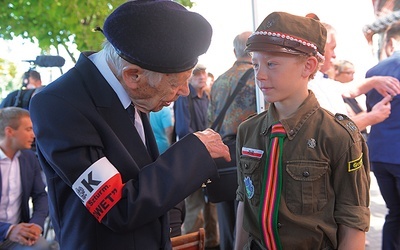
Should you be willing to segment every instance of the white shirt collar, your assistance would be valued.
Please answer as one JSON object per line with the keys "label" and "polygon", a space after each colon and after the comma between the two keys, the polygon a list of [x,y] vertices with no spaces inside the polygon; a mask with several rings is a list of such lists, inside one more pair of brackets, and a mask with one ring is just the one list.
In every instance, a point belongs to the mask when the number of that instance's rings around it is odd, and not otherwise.
{"label": "white shirt collar", "polygon": [[100,52],[92,54],[88,57],[94,64],[98,69],[100,72],[117,95],[122,104],[125,109],[131,104],[131,101],[128,95],[118,80],[112,72],[110,68],[107,64],[105,58],[104,52],[100,50]]}

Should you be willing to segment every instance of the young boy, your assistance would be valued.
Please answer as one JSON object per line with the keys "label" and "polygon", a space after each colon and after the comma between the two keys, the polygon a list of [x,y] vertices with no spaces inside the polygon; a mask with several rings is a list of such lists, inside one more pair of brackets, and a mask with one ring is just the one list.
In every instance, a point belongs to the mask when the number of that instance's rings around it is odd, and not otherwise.
{"label": "young boy", "polygon": [[[365,249],[365,233],[369,227],[369,164],[366,144],[358,129],[349,118],[341,114],[334,115],[320,107],[313,93],[307,89],[308,82],[315,75],[324,59],[324,47],[326,39],[326,29],[316,20],[280,12],[274,12],[267,16],[253,35],[249,37],[246,50],[251,53],[257,83],[263,93],[265,100],[271,104],[268,110],[247,120],[239,126],[237,139],[238,171],[239,188],[236,195],[239,202],[237,221],[236,249]],[[270,139],[272,128],[282,124],[278,131],[284,137]]]}

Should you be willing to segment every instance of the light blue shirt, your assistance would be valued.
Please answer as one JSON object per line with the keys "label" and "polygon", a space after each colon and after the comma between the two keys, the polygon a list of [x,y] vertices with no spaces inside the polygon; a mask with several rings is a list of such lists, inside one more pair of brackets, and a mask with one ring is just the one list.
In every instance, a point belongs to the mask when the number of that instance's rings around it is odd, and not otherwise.
{"label": "light blue shirt", "polygon": [[154,134],[160,154],[164,152],[170,145],[170,143],[165,130],[167,128],[173,126],[172,112],[170,107],[166,106],[168,107],[163,107],[160,111],[156,112],[150,112],[150,123],[153,130]]}

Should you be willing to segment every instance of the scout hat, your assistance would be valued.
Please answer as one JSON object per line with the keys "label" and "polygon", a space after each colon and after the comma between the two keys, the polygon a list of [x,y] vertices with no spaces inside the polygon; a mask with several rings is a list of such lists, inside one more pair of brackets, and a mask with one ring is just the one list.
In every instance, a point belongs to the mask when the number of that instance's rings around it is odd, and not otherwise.
{"label": "scout hat", "polygon": [[120,57],[131,63],[139,66],[145,69],[162,73],[176,73],[185,71],[193,68],[198,63],[198,56],[205,53],[208,49],[211,41],[212,29],[208,21],[203,17],[197,13],[188,11],[185,7],[173,1],[167,0],[137,0],[135,1],[128,1],[117,8],[108,16],[104,23],[103,32],[108,41],[113,45]]}
{"label": "scout hat", "polygon": [[327,32],[324,26],[318,21],[311,18],[298,16],[283,12],[273,12],[266,17],[254,33],[248,38],[246,50],[248,52],[254,51],[281,52],[295,54],[301,53],[314,55],[322,61],[324,60],[324,48],[326,40]]}

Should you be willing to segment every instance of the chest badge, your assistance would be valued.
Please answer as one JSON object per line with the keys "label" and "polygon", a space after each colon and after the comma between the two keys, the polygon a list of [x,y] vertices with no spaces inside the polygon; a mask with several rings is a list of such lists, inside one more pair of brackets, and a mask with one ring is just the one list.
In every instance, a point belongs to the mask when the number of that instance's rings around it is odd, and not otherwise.
{"label": "chest badge", "polygon": [[310,138],[309,140],[308,138],[307,145],[308,147],[314,149],[316,146],[316,140],[314,138]]}
{"label": "chest badge", "polygon": [[251,179],[248,176],[244,178],[244,182],[246,189],[246,194],[249,200],[250,199],[254,196],[254,186]]}

